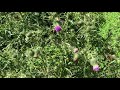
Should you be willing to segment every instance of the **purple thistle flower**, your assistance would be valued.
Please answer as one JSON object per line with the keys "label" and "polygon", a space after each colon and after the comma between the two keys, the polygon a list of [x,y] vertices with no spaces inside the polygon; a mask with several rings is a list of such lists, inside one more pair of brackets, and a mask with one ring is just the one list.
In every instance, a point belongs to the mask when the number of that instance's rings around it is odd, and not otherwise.
{"label": "purple thistle flower", "polygon": [[57,33],[58,32],[62,29],[61,26],[57,25],[57,27],[56,25],[54,29]]}
{"label": "purple thistle flower", "polygon": [[94,65],[93,67],[93,71],[99,71],[100,68],[99,65]]}

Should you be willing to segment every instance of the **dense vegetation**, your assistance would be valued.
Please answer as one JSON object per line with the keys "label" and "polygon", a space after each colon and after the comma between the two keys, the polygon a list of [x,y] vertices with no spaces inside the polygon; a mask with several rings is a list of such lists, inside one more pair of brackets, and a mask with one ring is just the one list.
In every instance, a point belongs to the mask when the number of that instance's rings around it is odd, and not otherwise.
{"label": "dense vegetation", "polygon": [[[119,58],[120,54],[120,13],[118,12],[0,12],[0,77],[3,78],[32,78],[82,78],[120,78],[120,62]],[[98,65],[100,69],[98,71],[94,71],[93,68],[94,65]],[[58,25],[62,28],[58,31],[54,31],[54,27]],[[75,47],[77,50],[77,52],[74,51]]]}

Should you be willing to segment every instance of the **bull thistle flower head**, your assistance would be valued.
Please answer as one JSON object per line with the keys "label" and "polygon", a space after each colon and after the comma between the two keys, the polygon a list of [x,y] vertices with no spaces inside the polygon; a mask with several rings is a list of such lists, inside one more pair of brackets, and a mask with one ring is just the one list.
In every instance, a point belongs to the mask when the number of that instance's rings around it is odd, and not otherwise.
{"label": "bull thistle flower head", "polygon": [[92,64],[93,70],[93,71],[97,71],[96,72],[100,70],[100,68],[98,64],[97,63],[96,59],[94,58],[93,57],[90,61],[91,66]]}
{"label": "bull thistle flower head", "polygon": [[96,72],[100,70],[100,68],[98,64],[97,64],[93,66],[93,71],[97,71]]}
{"label": "bull thistle flower head", "polygon": [[62,30],[61,26],[60,25],[56,25],[54,28],[55,31],[58,32]]}

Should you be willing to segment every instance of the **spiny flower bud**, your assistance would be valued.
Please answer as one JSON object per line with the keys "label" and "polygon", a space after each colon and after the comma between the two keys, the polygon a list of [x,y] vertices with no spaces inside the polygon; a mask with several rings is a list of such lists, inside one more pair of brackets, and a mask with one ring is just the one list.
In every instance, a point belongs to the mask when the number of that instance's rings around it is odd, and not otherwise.
{"label": "spiny flower bud", "polygon": [[78,61],[78,58],[79,56],[76,52],[74,55],[73,61],[76,61],[74,62]]}
{"label": "spiny flower bud", "polygon": [[14,53],[13,58],[17,58],[17,54],[15,54]]}
{"label": "spiny flower bud", "polygon": [[30,56],[34,56],[34,51],[31,50],[30,52]]}
{"label": "spiny flower bud", "polygon": [[36,58],[38,58],[38,54],[36,52],[33,57]]}
{"label": "spiny flower bud", "polygon": [[40,54],[40,51],[37,49],[35,52],[33,57],[36,58],[38,58]]}
{"label": "spiny flower bud", "polygon": [[34,34],[32,32],[28,32],[26,35],[28,37],[30,37]]}
{"label": "spiny flower bud", "polygon": [[97,64],[96,59],[92,58],[91,60],[90,58],[90,64],[93,66]]}
{"label": "spiny flower bud", "polygon": [[82,20],[76,23],[79,25],[83,25],[84,23]]}

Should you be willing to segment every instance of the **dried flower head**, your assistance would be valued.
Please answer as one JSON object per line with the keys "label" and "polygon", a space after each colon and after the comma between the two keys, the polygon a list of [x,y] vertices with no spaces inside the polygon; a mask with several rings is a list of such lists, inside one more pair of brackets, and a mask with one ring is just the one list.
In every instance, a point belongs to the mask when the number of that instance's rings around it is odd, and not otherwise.
{"label": "dried flower head", "polygon": [[78,52],[78,48],[74,48],[74,51],[72,52],[77,53]]}

